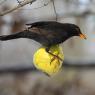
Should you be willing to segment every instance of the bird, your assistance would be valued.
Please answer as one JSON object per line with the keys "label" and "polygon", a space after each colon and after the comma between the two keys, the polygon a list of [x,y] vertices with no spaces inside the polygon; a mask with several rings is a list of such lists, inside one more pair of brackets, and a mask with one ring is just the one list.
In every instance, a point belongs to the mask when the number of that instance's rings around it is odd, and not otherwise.
{"label": "bird", "polygon": [[56,45],[58,45],[64,42],[68,39],[74,36],[78,36],[83,39],[86,39],[86,36],[82,33],[80,29],[77,25],[70,23],[62,23],[55,21],[39,21],[37,22],[26,24],[27,25],[27,29],[24,30],[20,32],[15,33],[8,35],[1,35],[0,38],[1,41],[4,41],[13,39],[24,38],[32,39],[38,42],[47,48],[44,49],[50,54],[56,58],[58,58],[62,61],[63,60],[59,57],[55,55],[51,52],[50,51],[51,46]]}

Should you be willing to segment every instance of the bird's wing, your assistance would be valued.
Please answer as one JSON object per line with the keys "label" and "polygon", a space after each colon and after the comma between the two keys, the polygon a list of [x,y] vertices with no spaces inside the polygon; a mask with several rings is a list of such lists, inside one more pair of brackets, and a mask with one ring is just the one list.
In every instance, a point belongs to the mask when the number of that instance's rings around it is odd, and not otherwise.
{"label": "bird's wing", "polygon": [[[58,22],[54,21],[41,21],[43,22],[38,22],[27,24],[25,25],[29,25],[29,29],[28,27],[29,31],[31,31],[40,35],[47,36],[45,37],[49,36],[49,37],[53,36],[57,36],[56,33],[57,35],[56,31],[57,33],[56,29],[58,26],[58,29],[60,24]],[[60,31],[59,30],[59,32],[60,32]]]}
{"label": "bird's wing", "polygon": [[52,25],[50,26],[55,25],[59,23],[55,21],[40,21],[42,22],[37,22],[26,24],[27,25],[32,27],[30,28],[35,27],[43,27],[44,28],[46,26]]}
{"label": "bird's wing", "polygon": [[54,31],[46,29],[34,27],[34,28],[29,29],[29,31],[33,32],[31,33],[37,33],[35,34],[40,35],[44,37],[50,39],[48,38],[52,38],[57,36],[59,35],[55,32],[57,31]]}
{"label": "bird's wing", "polygon": [[46,22],[36,22],[34,23],[25,24],[32,27],[37,27],[49,24]]}

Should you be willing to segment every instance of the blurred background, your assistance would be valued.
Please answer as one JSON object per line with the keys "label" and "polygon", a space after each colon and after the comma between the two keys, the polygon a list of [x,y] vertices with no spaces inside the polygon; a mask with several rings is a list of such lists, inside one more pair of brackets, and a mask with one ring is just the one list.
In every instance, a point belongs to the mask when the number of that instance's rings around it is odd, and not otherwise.
{"label": "blurred background", "polygon": [[[62,70],[54,76],[53,77],[49,77],[47,76],[43,73],[35,69],[33,65],[33,55],[35,52],[41,45],[35,41],[27,39],[19,39],[2,42],[0,40],[0,95],[95,95],[95,64],[95,0],[35,0],[32,4],[28,4],[6,15],[2,16],[0,16],[0,35],[6,35],[24,30],[26,27],[25,23],[32,23],[38,21],[50,21],[52,20],[64,23],[73,23],[79,26],[80,27],[82,32],[87,36],[87,40],[83,40],[77,37],[75,37],[71,38],[62,44],[62,46],[65,58]],[[0,13],[4,12],[13,8],[17,6],[22,2],[26,1],[28,0],[0,0]]]}

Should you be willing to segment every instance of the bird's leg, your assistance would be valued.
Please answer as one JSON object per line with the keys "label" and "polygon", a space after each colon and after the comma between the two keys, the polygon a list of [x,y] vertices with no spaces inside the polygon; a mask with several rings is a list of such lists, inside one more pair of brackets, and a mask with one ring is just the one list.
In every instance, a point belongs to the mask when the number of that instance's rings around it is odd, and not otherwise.
{"label": "bird's leg", "polygon": [[53,56],[54,56],[51,60],[50,65],[53,60],[54,62],[54,58],[55,60],[56,58],[62,61],[64,61],[57,55],[56,55],[49,51],[50,49],[50,47],[48,47],[46,48],[46,52],[47,52]]}
{"label": "bird's leg", "polygon": [[[56,58],[56,56],[60,57],[58,56],[59,52],[57,55],[52,58],[50,63],[50,65],[52,61],[53,62]],[[59,58],[58,57],[58,59],[59,59]]]}

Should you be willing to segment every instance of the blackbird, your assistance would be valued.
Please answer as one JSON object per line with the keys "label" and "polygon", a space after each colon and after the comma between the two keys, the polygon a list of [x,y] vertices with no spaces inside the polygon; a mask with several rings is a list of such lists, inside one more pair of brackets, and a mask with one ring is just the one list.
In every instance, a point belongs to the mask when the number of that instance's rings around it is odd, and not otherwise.
{"label": "blackbird", "polygon": [[45,46],[46,46],[46,51],[55,57],[59,58],[61,61],[61,58],[57,57],[59,56],[54,55],[49,51],[51,47],[51,46],[59,44],[65,41],[71,37],[74,36],[79,36],[81,38],[86,39],[86,36],[83,34],[82,33],[80,29],[77,25],[68,23],[61,23],[54,21],[39,21],[41,22],[36,22],[28,24],[25,25],[29,26],[27,29],[21,32],[19,32],[9,35],[4,35],[0,36],[0,40],[4,41],[14,39],[23,38],[27,38],[32,39],[36,41]]}

